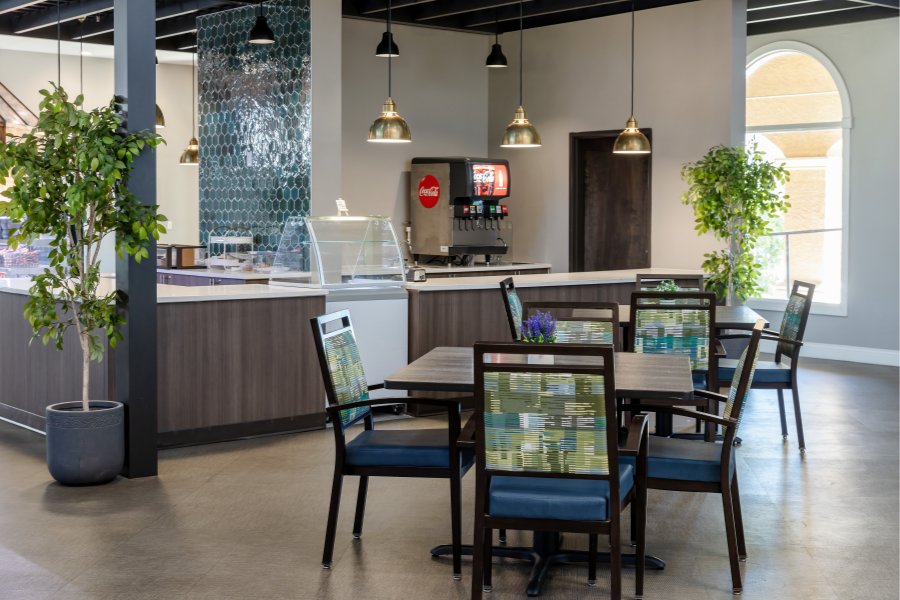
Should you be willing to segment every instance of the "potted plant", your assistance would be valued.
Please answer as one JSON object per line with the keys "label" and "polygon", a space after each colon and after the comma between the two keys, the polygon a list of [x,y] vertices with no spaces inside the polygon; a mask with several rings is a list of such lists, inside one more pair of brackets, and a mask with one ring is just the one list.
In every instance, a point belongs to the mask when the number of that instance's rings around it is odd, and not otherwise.
{"label": "potted plant", "polygon": [[[558,340],[556,331],[557,319],[548,313],[542,313],[536,310],[536,314],[523,321],[521,327],[522,341],[529,343],[554,343]],[[552,364],[554,358],[550,355],[537,354],[528,356],[528,364]]]}
{"label": "potted plant", "polygon": [[121,403],[110,401],[89,400],[89,361],[103,359],[103,336],[113,349],[122,336],[116,328],[125,322],[116,310],[116,289],[102,289],[99,270],[100,241],[113,234],[118,255],[130,254],[137,261],[148,258],[149,240],[164,232],[156,206],[146,207],[127,191],[127,183],[133,160],[145,147],[154,148],[164,141],[153,132],[123,133],[113,103],[85,112],[81,95],[71,102],[63,88],[53,85],[53,91],[41,90],[40,116],[33,132],[0,142],[0,184],[11,178],[13,185],[1,193],[0,212],[19,225],[8,241],[10,248],[28,244],[40,236],[50,237],[50,266],[34,279],[23,314],[33,326],[34,338],[63,350],[65,332],[75,329],[83,357],[81,402],[52,403],[46,408],[47,457],[50,474],[61,483],[76,485],[103,483],[115,479],[124,462],[124,411]]}
{"label": "potted plant", "polygon": [[752,252],[761,237],[771,234],[770,220],[784,213],[790,206],[787,195],[779,195],[778,187],[789,181],[789,173],[782,164],[777,166],[764,158],[765,154],[755,144],[751,147],[734,147],[716,146],[701,160],[683,166],[681,178],[691,186],[681,197],[683,204],[692,205],[696,218],[698,236],[711,231],[717,239],[728,242],[728,248],[705,255],[703,270],[711,275],[706,281],[706,289],[714,292],[730,306],[763,292],[759,282],[762,266]]}

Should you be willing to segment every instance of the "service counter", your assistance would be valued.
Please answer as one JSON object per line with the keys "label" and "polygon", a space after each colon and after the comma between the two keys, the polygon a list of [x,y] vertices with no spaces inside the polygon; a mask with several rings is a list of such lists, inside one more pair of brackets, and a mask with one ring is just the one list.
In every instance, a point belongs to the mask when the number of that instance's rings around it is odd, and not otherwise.
{"label": "service counter", "polygon": [[[158,285],[158,446],[167,447],[198,444],[226,439],[325,428],[324,391],[308,320],[325,312],[327,291],[251,284],[220,287],[190,287]],[[51,403],[81,400],[81,350],[74,331],[68,332],[63,352],[36,341],[29,346],[32,330],[22,314],[30,281],[8,280],[0,284],[0,325],[4,334],[0,340],[3,384],[0,388],[0,418],[40,431],[44,431],[44,408]],[[114,388],[114,362],[108,348],[103,362],[91,362],[91,399],[109,399]]]}

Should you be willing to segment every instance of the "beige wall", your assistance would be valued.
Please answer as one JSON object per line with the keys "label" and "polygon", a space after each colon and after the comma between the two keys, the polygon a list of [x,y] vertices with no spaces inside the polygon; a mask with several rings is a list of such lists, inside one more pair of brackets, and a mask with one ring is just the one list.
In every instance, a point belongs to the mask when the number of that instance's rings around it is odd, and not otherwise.
{"label": "beige wall", "polygon": [[311,69],[312,105],[311,124],[312,128],[311,199],[311,214],[330,214],[335,205],[334,200],[341,196],[341,140],[342,48],[342,20],[340,3],[333,0],[311,0]]}
{"label": "beige wall", "polygon": [[[411,130],[413,142],[406,144],[379,144],[366,142],[369,126],[381,113],[381,107],[387,96],[387,59],[374,57],[374,51],[386,27],[383,23],[343,19],[342,134],[342,196],[347,202],[351,214],[377,214],[391,216],[399,236],[405,237],[403,224],[408,218],[409,171],[411,158],[430,156],[495,156],[487,144],[488,122],[488,70],[483,64],[490,48],[488,36],[395,25],[393,31],[402,56],[393,60],[393,98]],[[326,214],[334,214],[334,202],[325,207]]]}
{"label": "beige wall", "polygon": [[[510,69],[491,69],[488,155],[509,158],[517,190],[509,202],[516,229],[516,258],[552,262],[555,271],[568,271],[569,133],[623,128],[630,112],[630,14],[525,30],[524,105],[530,119],[542,136],[543,147],[535,149],[501,149],[498,143],[518,104],[518,33],[500,36]],[[636,50],[635,115],[641,127],[653,129],[652,224],[652,265],[661,267],[699,268],[704,253],[723,247],[710,236],[695,236],[693,211],[678,200],[685,187],[679,176],[682,164],[702,157],[713,145],[730,142],[732,117],[732,4],[730,0],[703,0],[692,3],[642,11],[636,14]],[[735,104],[742,122],[742,101]]]}
{"label": "beige wall", "polygon": [[[157,196],[161,211],[173,224],[172,231],[162,237],[161,241],[179,243],[196,243],[198,238],[199,217],[198,210],[198,168],[179,165],[179,159],[192,134],[191,89],[192,73],[190,67],[166,64],[157,66],[157,101],[165,115],[167,127],[158,131],[168,143],[157,150]],[[54,54],[0,50],[0,81],[36,114],[40,100],[39,90],[49,87],[48,81],[57,79],[57,58]],[[112,98],[114,86],[113,60],[84,56],[84,85],[85,107],[89,109],[108,102]],[[79,92],[79,56],[62,56],[62,85],[74,98]]]}

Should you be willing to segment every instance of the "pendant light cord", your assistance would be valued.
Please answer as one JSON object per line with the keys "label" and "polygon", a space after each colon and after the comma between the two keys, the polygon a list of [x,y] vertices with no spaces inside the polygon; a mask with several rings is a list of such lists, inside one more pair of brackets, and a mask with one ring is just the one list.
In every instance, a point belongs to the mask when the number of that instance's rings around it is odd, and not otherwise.
{"label": "pendant light cord", "polygon": [[631,116],[634,117],[634,77],[635,49],[634,51],[635,43],[634,39],[635,37],[635,0],[632,0],[632,16],[631,49]]}
{"label": "pendant light cord", "polygon": [[520,106],[524,105],[523,104],[523,8],[524,0],[520,0]]}
{"label": "pendant light cord", "polygon": [[388,79],[389,95],[389,99],[391,98],[392,84],[391,78],[392,72],[391,65],[392,67],[391,61],[393,53],[393,42],[391,30],[391,0],[388,0],[388,18],[387,22],[388,40],[388,58],[389,74]]}
{"label": "pendant light cord", "polygon": [[195,98],[196,70],[196,58],[199,48],[195,46],[195,51],[192,55],[192,73],[193,75],[191,84],[192,92],[192,103],[193,123],[194,127],[192,133],[192,137],[196,138],[196,120],[197,114]]}
{"label": "pendant light cord", "polygon": [[80,95],[84,96],[83,95],[83,58],[84,54],[83,49],[83,23],[85,18],[83,17],[79,18],[80,24],[80,34],[79,38],[80,42]]}

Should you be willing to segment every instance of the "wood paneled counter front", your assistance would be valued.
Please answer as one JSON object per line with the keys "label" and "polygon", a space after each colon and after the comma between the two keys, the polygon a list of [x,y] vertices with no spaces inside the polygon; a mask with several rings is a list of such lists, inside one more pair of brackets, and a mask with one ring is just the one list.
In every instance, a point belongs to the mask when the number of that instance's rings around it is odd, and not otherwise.
{"label": "wood paneled counter front", "polygon": [[[158,285],[158,366],[159,370],[158,447],[189,445],[257,435],[325,428],[324,392],[308,320],[325,312],[326,291],[250,284],[241,286],[197,287]],[[0,321],[4,334],[0,339],[3,384],[0,388],[0,414],[2,418],[43,432],[45,407],[52,403],[80,400],[81,382],[81,351],[73,330],[67,337],[64,352],[36,341],[28,347],[32,331],[22,315],[29,282],[10,280],[0,285]],[[114,360],[107,354],[102,362],[91,364],[91,399],[111,398],[110,390],[114,390]]]}
{"label": "wood paneled counter front", "polygon": [[[461,279],[442,279],[409,285],[409,363],[437,347],[446,346],[471,346],[478,341],[510,341],[510,331],[498,284],[507,276],[459,278]],[[701,274],[701,270],[687,270],[660,267],[636,270],[570,273],[554,273],[514,276],[517,293],[523,301],[601,301],[628,304],[637,274]],[[439,397],[452,397],[460,394],[417,391],[412,395]]]}

